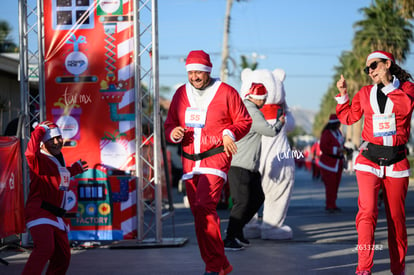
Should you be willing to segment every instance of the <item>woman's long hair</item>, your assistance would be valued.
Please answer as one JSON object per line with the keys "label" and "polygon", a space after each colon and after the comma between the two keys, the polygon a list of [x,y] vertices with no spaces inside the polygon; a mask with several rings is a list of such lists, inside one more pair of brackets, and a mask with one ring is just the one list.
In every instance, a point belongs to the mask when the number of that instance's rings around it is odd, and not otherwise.
{"label": "woman's long hair", "polygon": [[[403,69],[398,65],[393,62],[391,62],[390,71],[391,74],[396,76],[401,83],[411,80],[413,80],[413,77],[408,72]],[[387,60],[383,59],[384,62]]]}

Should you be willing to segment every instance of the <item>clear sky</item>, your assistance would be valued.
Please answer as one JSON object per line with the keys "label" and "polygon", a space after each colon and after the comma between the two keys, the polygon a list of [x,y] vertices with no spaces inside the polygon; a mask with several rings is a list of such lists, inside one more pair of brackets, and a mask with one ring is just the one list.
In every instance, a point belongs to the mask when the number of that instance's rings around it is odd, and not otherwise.
{"label": "clear sky", "polygon": [[[363,19],[360,9],[371,5],[371,0],[293,0],[289,1],[273,0],[250,0],[239,2],[233,1],[230,40],[230,55],[239,64],[241,55],[251,56],[257,54],[260,69],[271,69],[280,68],[286,71],[285,87],[289,106],[299,106],[307,109],[318,110],[322,97],[332,83],[337,82],[332,79],[335,66],[339,65],[338,59],[342,52],[352,49],[351,43],[355,32],[353,25],[356,21]],[[159,24],[160,85],[173,87],[185,82],[187,78],[183,61],[189,51],[202,49],[211,54],[213,66],[212,76],[219,77],[220,69],[226,0],[158,0],[159,12],[158,16]],[[8,21],[13,26],[13,37],[18,41],[18,1],[3,1],[0,13],[0,19]],[[237,89],[240,89],[240,68],[229,68],[235,74],[227,81]],[[414,76],[414,51],[412,46],[406,64],[400,64]]]}

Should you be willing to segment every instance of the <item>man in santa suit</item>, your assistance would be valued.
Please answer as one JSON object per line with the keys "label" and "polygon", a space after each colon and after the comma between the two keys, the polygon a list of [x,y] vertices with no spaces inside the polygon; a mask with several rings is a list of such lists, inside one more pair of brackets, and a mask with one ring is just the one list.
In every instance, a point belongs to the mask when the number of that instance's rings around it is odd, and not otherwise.
{"label": "man in santa suit", "polygon": [[384,51],[374,51],[367,56],[364,71],[371,79],[373,84],[362,87],[354,96],[350,104],[346,82],[343,75],[337,82],[337,87],[340,92],[335,98],[338,103],[336,110],[339,119],[343,124],[350,125],[364,117],[362,133],[363,142],[354,167],[358,184],[359,192],[358,203],[359,209],[356,219],[356,226],[358,234],[358,259],[357,274],[369,275],[373,266],[373,259],[374,251],[381,248],[375,245],[374,235],[377,224],[378,210],[378,190],[383,189],[385,209],[387,218],[388,236],[388,243],[390,258],[390,268],[393,275],[405,275],[405,258],[407,251],[407,240],[405,206],[405,201],[409,182],[410,166],[406,156],[407,152],[406,145],[410,136],[410,125],[414,104],[414,85],[410,80],[412,76],[395,63],[394,55]]}
{"label": "man in santa suit", "polygon": [[60,129],[56,124],[49,121],[46,121],[39,124],[32,133],[25,154],[30,171],[30,189],[25,208],[25,216],[26,222],[34,243],[33,249],[22,273],[23,275],[30,274],[32,275],[41,274],[48,261],[49,263],[46,274],[65,274],[69,266],[71,256],[68,238],[69,225],[64,219],[64,213],[72,207],[69,202],[76,199],[74,193],[69,190],[70,177],[86,171],[87,167],[86,162],[80,160],[74,163],[70,167],[66,167],[64,159],[61,151],[63,144],[63,140]]}
{"label": "man in santa suit", "polygon": [[190,52],[186,60],[186,68],[188,75],[188,83],[179,87],[173,97],[165,124],[165,133],[168,141],[174,143],[181,143],[182,147],[183,179],[186,185],[186,190],[191,210],[194,216],[196,234],[201,255],[206,265],[206,274],[227,274],[232,271],[232,267],[224,253],[224,246],[220,231],[220,222],[216,210],[223,186],[226,180],[232,157],[237,151],[236,142],[246,135],[250,129],[252,120],[238,92],[232,87],[218,80],[210,77],[212,66],[209,55],[202,50]]}
{"label": "man in santa suit", "polygon": [[343,170],[344,154],[343,156],[344,148],[344,138],[339,128],[341,124],[336,115],[337,114],[331,114],[328,122],[322,132],[319,147],[320,145],[321,154],[319,162],[319,166],[321,170],[321,177],[325,186],[326,196],[326,211],[332,213],[341,211],[336,204],[338,190]]}

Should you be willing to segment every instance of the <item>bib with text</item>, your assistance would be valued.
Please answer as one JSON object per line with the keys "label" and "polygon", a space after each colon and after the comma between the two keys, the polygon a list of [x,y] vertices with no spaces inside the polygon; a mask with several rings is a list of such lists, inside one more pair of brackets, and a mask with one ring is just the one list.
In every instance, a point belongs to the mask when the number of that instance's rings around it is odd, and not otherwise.
{"label": "bib with text", "polygon": [[70,180],[70,172],[65,168],[67,167],[59,167],[59,172],[61,180],[59,188],[61,190],[65,190],[66,192],[69,188]]}
{"label": "bib with text", "polygon": [[396,129],[395,114],[393,113],[391,114],[374,114],[372,118],[373,118],[373,131],[374,137],[378,137],[395,135],[396,133]]}
{"label": "bib with text", "polygon": [[199,108],[195,108],[189,107],[186,109],[185,116],[185,125],[188,127],[198,128],[202,128],[205,126],[206,116],[206,110],[203,110]]}

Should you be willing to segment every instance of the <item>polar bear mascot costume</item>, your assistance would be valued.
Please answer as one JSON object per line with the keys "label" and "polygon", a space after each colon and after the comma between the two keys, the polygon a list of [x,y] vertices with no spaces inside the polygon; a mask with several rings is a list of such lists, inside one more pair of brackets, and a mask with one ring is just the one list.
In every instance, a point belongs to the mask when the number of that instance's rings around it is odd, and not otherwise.
{"label": "polar bear mascot costume", "polygon": [[295,176],[295,165],[294,160],[287,136],[287,133],[293,130],[295,125],[294,119],[289,110],[285,100],[285,92],[283,83],[286,75],[283,69],[276,69],[272,71],[264,69],[254,70],[247,68],[242,71],[241,78],[242,82],[241,93],[243,97],[249,90],[252,83],[262,83],[266,88],[268,92],[267,100],[262,110],[267,121],[271,124],[275,123],[278,115],[284,113],[286,118],[286,122],[280,133],[274,137],[262,136],[262,147],[260,163],[260,172],[262,176],[262,185],[265,196],[263,211],[263,219],[261,225],[256,216],[244,227],[244,233],[246,238],[252,238],[273,239],[277,240],[284,239],[291,239],[293,235],[292,230],[289,226],[284,224],[293,188]]}

